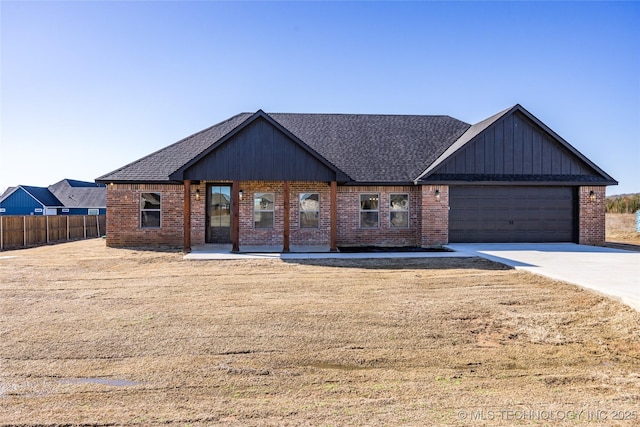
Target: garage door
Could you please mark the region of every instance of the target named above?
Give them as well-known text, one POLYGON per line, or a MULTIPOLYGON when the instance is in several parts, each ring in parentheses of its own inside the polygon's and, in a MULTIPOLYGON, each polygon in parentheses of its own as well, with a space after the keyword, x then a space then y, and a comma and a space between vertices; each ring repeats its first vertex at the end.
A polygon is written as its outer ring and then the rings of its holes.
POLYGON ((571 187, 549 187, 451 186, 450 191, 449 239, 451 243, 469 242, 574 242, 576 221, 575 216, 575 190, 571 187))

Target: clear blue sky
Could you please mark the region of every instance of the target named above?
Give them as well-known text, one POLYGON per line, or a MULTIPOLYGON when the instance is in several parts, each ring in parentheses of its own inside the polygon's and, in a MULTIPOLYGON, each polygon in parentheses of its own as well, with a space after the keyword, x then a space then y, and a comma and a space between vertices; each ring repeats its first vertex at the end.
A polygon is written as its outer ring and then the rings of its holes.
POLYGON ((244 111, 413 114, 445 114, 473 124, 518 102, 621 183, 608 189, 608 195, 640 191, 640 3, 634 2, 276 2, 104 2, 1 1, 1 113, 0 190, 19 184, 45 186, 66 178, 91 180, 231 116, 244 111))

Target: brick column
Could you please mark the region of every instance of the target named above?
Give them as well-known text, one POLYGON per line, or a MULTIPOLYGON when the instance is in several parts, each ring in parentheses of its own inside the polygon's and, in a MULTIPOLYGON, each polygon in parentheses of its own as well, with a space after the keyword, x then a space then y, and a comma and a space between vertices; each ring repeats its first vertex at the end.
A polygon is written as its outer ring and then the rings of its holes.
POLYGON ((290 193, 290 188, 289 181, 284 181, 283 192, 283 248, 282 252, 290 252, 290 193))
POLYGON ((337 252, 337 187, 337 181, 331 181, 330 186, 330 252, 337 252))
POLYGON ((420 241, 422 247, 438 246, 443 245, 448 243, 449 202, 449 186, 443 186, 423 185, 421 193, 421 237, 420 241))
POLYGON ((232 210, 231 215, 231 230, 232 248, 232 252, 239 252, 240 230, 240 214, 239 216, 241 202, 239 193, 240 191, 240 186, 238 181, 232 181, 231 200, 231 206, 232 210))
POLYGON ((206 182, 200 180, 199 184, 191 183, 191 246, 200 246, 205 244, 205 240, 206 216, 205 216, 207 196, 206 191, 206 182))
POLYGON ((579 188, 579 234, 578 243, 585 245, 602 246, 605 244, 605 214, 606 204, 605 197, 606 187, 602 186, 584 186, 579 188))
POLYGON ((191 180, 185 180, 184 185, 183 218, 183 252, 187 253, 191 251, 191 180))

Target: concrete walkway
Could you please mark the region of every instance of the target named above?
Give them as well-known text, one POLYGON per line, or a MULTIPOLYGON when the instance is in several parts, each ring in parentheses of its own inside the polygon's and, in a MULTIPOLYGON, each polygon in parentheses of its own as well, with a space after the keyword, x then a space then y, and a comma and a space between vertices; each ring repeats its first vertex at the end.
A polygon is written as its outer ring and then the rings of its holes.
POLYGON ((537 274, 575 284, 622 300, 622 302, 640 311, 640 253, 616 249, 561 243, 556 244, 451 244, 446 246, 456 251, 482 257, 537 274))
POLYGON ((351 253, 329 252, 327 247, 291 246, 289 253, 281 253, 282 246, 271 246, 241 247, 241 253, 232 253, 230 245, 206 245, 201 247, 194 247, 191 252, 185 255, 183 259, 192 260, 228 260, 251 259, 281 259, 285 260, 292 259, 373 259, 396 258, 424 258, 447 257, 472 257, 477 255, 453 251, 431 252, 375 252, 351 253))

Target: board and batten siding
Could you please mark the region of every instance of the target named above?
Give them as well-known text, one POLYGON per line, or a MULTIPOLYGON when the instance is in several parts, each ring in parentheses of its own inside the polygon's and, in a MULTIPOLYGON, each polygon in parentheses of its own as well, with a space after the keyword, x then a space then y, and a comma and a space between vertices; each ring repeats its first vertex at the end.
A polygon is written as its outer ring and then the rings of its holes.
POLYGON ((184 174, 184 179, 213 181, 217 180, 292 181, 313 181, 328 182, 336 179, 336 173, 312 155, 301 145, 290 138, 263 118, 258 118, 186 170, 184 174))
POLYGON ((3 200, 0 206, 4 211, 0 212, 0 215, 44 215, 44 206, 36 200, 23 189, 18 187, 13 193, 3 200))
POLYGON ((442 167, 438 172, 444 174, 509 175, 537 175, 546 176, 553 175, 588 176, 597 175, 592 169, 523 115, 516 113, 505 117, 494 124, 477 136, 442 167))

